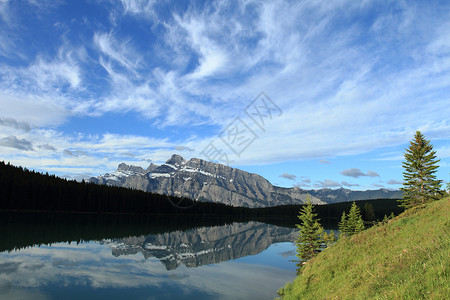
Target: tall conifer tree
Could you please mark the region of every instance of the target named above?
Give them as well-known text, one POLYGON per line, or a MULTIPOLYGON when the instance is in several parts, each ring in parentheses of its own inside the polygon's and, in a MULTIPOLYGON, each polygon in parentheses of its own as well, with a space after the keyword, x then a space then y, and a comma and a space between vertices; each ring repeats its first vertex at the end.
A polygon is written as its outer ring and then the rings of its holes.
POLYGON ((308 260, 316 255, 318 251, 324 244, 323 235, 324 231, 317 218, 316 218, 318 214, 314 213, 314 208, 308 195, 307 204, 308 205, 304 205, 300 211, 300 215, 297 217, 301 220, 301 224, 296 225, 299 229, 299 236, 296 241, 297 248, 297 252, 296 256, 301 260, 304 261, 308 260))
POLYGON ((429 140, 426 140, 420 131, 416 131, 415 137, 410 143, 409 148, 405 149, 405 160, 402 167, 406 170, 403 173, 404 180, 402 189, 403 193, 403 199, 401 200, 401 205, 407 208, 430 202, 439 198, 442 193, 440 189, 442 180, 437 180, 435 174, 438 168, 437 164, 440 160, 436 159, 436 151, 433 151, 433 146, 431 145, 429 140))
POLYGON ((346 216, 345 210, 343 213, 339 225, 339 231, 340 229, 342 235, 350 236, 360 232, 365 229, 364 228, 364 222, 361 215, 359 207, 357 206, 355 202, 353 202, 349 212, 346 216))

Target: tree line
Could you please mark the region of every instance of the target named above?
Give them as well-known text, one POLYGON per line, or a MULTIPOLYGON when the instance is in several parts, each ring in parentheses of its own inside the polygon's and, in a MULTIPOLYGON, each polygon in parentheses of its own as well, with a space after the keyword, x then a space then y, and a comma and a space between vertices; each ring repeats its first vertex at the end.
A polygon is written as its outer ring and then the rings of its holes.
POLYGON ((246 212, 247 208, 238 208, 223 204, 208 202, 198 202, 187 198, 164 195, 132 189, 81 182, 59 178, 54 175, 44 174, 23 168, 0 162, 0 210, 19 211, 70 212, 93 213, 147 214, 219 214, 223 215, 230 214, 239 216, 246 212))

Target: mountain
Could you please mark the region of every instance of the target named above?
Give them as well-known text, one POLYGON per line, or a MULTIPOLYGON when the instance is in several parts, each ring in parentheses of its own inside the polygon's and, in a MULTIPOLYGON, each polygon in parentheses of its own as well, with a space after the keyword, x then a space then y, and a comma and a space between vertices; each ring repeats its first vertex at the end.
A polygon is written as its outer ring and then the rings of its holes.
POLYGON ((343 188, 333 190, 333 189, 325 188, 327 189, 309 190, 308 192, 317 198, 330 204, 333 203, 362 200, 388 199, 402 199, 402 192, 399 190, 394 190, 394 191, 382 188, 383 189, 360 191, 355 191, 343 188))
MULTIPOLYGON (((174 155, 161 166, 153 166, 145 171, 141 168, 120 164, 116 172, 89 179, 93 183, 113 185, 168 195, 182 196, 201 201, 219 202, 233 206, 252 207, 263 207, 290 204, 300 204, 305 203, 308 195, 305 191, 298 189, 283 188, 274 186, 262 176, 242 171, 241 170, 195 158, 187 160, 178 155, 174 155)), ((327 204, 312 195, 311 201, 316 204, 327 204)))
POLYGON ((271 244, 281 242, 294 242, 298 233, 297 228, 286 228, 257 222, 239 223, 236 222, 228 225, 209 227, 205 227, 183 231, 177 231, 160 234, 108 240, 103 240, 101 243, 109 246, 114 256, 131 255, 142 253, 145 259, 152 257, 158 258, 167 270, 174 270, 182 264, 188 267, 196 267, 230 260, 251 255, 255 255, 267 249, 271 244))
POLYGON ((305 190, 298 188, 286 188, 274 186, 267 180, 259 175, 250 173, 231 167, 195 158, 188 160, 175 154, 165 163, 159 166, 152 164, 145 170, 140 167, 130 166, 122 163, 114 173, 90 178, 93 183, 119 186, 168 195, 182 196, 201 201, 218 202, 234 206, 251 207, 263 207, 305 203, 308 195, 310 195, 312 204, 323 204, 348 201, 384 198, 401 198, 400 192, 396 191, 381 190, 371 191, 353 191, 345 189, 333 190, 329 189, 313 190, 305 190))

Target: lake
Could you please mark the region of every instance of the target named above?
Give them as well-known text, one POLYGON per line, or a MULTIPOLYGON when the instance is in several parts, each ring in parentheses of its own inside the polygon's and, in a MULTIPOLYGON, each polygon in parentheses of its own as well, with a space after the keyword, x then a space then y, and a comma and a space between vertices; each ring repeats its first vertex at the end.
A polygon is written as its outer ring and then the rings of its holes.
POLYGON ((194 220, 182 218, 160 217, 150 219, 112 216, 60 216, 27 214, 3 215, 0 224, 1 241, 0 246, 0 299, 220 299, 273 299, 278 289, 296 277, 295 252, 294 242, 298 231, 294 228, 254 221, 240 222, 211 218, 207 220, 194 220))

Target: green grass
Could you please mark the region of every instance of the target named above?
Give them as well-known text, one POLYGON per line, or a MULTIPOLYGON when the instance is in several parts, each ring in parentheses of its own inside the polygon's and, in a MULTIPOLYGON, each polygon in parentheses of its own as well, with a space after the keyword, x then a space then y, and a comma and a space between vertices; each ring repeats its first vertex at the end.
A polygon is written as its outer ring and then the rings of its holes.
POLYGON ((304 267, 301 274, 292 282, 288 284, 278 292, 285 295, 281 299, 450 299, 450 198, 446 198, 427 205, 408 210, 386 224, 375 226, 354 236, 340 239, 337 243, 330 247, 308 262, 304 267))

